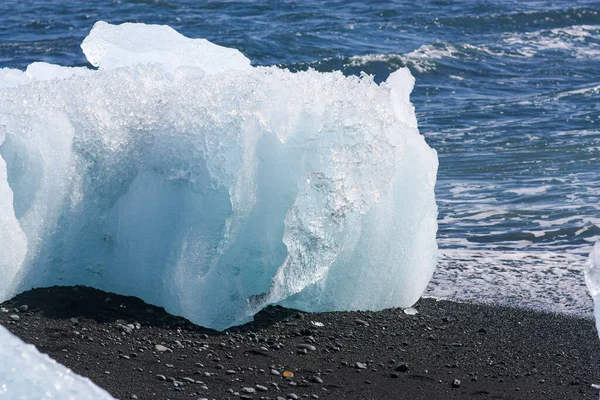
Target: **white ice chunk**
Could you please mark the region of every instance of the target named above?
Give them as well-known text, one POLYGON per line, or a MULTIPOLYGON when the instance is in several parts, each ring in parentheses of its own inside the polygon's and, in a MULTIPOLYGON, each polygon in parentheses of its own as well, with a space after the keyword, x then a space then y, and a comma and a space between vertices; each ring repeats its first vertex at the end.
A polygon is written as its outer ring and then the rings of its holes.
POLYGON ((74 76, 84 76, 92 73, 92 70, 84 67, 65 67, 53 64, 42 62, 34 62, 27 67, 25 73, 29 78, 37 80, 65 79, 74 76))
POLYGON ((0 127, 6 135, 0 147, 0 214, 7 222, 0 250, 0 267, 8 278, 0 289, 0 301, 31 287, 59 284, 82 284, 138 297, 203 325, 219 328, 242 322, 268 303, 280 303, 308 310, 348 310, 411 306, 421 295, 435 268, 437 211, 434 194, 438 157, 417 130, 417 123, 409 95, 415 80, 405 68, 396 72, 379 86, 369 77, 346 77, 341 72, 322 73, 312 70, 294 73, 274 67, 252 67, 239 52, 181 36, 169 27, 138 24, 110 25, 98 22, 83 46, 91 62, 102 68, 64 79, 0 89, 0 127))
POLYGON ((35 346, 25 343, 11 333, 7 329, 0 325, 0 398, 14 400, 115 400, 107 392, 93 384, 88 378, 81 377, 44 354, 38 352, 35 346))
POLYGON ((599 336, 600 334, 600 242, 597 242, 594 247, 590 255, 586 266, 585 275, 586 284, 594 302, 596 325, 599 336))
POLYGON ((111 69, 129 66, 135 64, 161 63, 167 71, 173 73, 178 66, 198 67, 208 74, 216 73, 231 69, 242 71, 247 71, 251 68, 249 59, 236 49, 227 48, 216 45, 204 39, 190 39, 180 34, 169 26, 126 23, 119 25, 113 25, 99 20, 80 46, 91 64, 102 69, 111 69))
POLYGON ((11 87, 30 83, 30 79, 24 72, 17 69, 9 68, 0 68, 0 88, 5 87, 11 87))

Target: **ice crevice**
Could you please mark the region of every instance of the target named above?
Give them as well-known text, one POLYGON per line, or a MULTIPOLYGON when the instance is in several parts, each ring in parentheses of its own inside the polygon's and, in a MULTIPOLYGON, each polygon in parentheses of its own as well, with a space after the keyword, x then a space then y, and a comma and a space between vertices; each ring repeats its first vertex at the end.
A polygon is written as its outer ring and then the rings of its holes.
POLYGON ((434 192, 438 157, 418 132, 416 117, 409 96, 415 81, 407 69, 398 70, 378 86, 370 76, 344 76, 341 72, 321 73, 311 70, 293 73, 276 67, 254 67, 239 51, 215 45, 203 39, 188 39, 169 27, 127 23, 118 26, 99 21, 81 46, 87 58, 98 69, 69 68, 43 63, 32 63, 26 70, 0 69, 0 272, 0 301, 32 287, 81 284, 138 297, 205 326, 220 329, 249 320, 254 312, 273 302, 312 311, 410 307, 420 296, 435 269, 437 214, 434 192))

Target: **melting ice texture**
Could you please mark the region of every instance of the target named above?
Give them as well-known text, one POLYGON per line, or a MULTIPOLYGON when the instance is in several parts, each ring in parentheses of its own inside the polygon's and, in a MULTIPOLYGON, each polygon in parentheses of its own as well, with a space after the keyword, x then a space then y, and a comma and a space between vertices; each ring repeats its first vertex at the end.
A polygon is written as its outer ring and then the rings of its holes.
POLYGON ((81 46, 87 58, 98 70, 33 63, 24 71, 0 69, 0 265, 3 277, 0 281, 1 300, 34 286, 82 284, 138 297, 201 324, 219 329, 245 321, 265 304, 278 303, 307 310, 379 309, 392 306, 409 307, 420 297, 435 268, 437 212, 434 194, 438 157, 418 132, 415 114, 409 98, 415 80, 406 69, 400 69, 378 86, 370 76, 348 77, 339 72, 319 73, 313 70, 295 73, 275 67, 253 67, 241 53, 203 40, 185 38, 169 27, 129 23, 115 26, 99 21, 81 46))
POLYGON ((0 397, 15 400, 30 400, 34 399, 47 400, 113 400, 112 396, 92 383, 89 379, 81 377, 44 354, 39 353, 34 345, 26 344, 0 325, 0 361, 0 374, 2 385, 0 385, 0 397))

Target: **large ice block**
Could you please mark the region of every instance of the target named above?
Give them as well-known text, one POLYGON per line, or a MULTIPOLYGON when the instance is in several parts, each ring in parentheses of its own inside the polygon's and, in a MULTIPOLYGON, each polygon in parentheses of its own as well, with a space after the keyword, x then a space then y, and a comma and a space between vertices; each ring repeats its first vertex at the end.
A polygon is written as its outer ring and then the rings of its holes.
POLYGON ((376 309, 411 306, 422 293, 435 267, 437 214, 434 192, 438 157, 420 134, 409 96, 415 81, 407 69, 400 69, 378 86, 370 76, 344 76, 341 72, 321 73, 311 70, 294 73, 275 67, 253 67, 240 52, 184 37, 167 27, 133 24, 114 26, 99 21, 81 47, 98 70, 69 69, 42 63, 29 67, 26 74, 0 69, 0 122, 0 268, 5 279, 0 280, 0 300, 35 286, 82 284, 138 297, 208 327, 221 328, 248 320, 253 313, 268 303, 280 303, 308 310, 376 309))

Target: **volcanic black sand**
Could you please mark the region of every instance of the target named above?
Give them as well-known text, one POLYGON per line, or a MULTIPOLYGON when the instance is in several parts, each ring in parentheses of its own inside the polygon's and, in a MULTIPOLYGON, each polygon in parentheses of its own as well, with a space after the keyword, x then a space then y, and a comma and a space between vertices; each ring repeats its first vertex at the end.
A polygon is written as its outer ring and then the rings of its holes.
POLYGON ((81 375, 86 376, 119 399, 292 399, 296 398, 345 399, 597 399, 598 394, 591 384, 600 383, 600 345, 593 321, 515 309, 423 299, 416 306, 418 314, 409 316, 397 308, 376 312, 303 313, 279 307, 270 307, 258 314, 254 322, 222 332, 205 329, 132 297, 121 296, 83 287, 54 287, 29 291, 1 305, 0 322, 15 334, 81 375))

